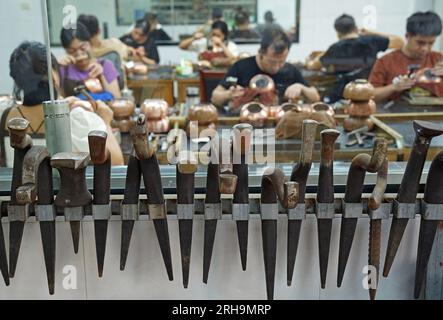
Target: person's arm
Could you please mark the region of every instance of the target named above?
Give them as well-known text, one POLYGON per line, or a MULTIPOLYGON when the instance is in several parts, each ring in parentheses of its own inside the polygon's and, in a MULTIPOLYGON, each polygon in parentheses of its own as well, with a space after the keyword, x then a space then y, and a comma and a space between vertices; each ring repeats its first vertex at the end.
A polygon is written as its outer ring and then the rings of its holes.
POLYGON ((402 37, 396 35, 392 35, 374 31, 363 28, 359 31, 361 35, 375 35, 387 38, 389 39, 389 42, 388 49, 401 49, 405 44, 405 43, 402 37))
POLYGON ((104 75, 102 75, 101 77, 100 75, 100 80, 102 83, 105 91, 107 91, 111 93, 115 99, 117 99, 121 98, 121 93, 120 88, 118 83, 118 79, 114 79, 111 83, 108 83, 104 75))
POLYGON ((189 48, 195 40, 198 40, 204 37, 204 34, 200 32, 196 32, 192 37, 185 39, 179 43, 179 48, 183 50, 188 50, 189 48))
POLYGON ((121 97, 121 94, 118 82, 118 73, 115 68, 110 61, 106 61, 102 64, 98 62, 92 63, 89 70, 89 78, 98 78, 102 84, 104 90, 109 92, 117 99, 121 97), (109 82, 105 75, 105 67, 108 76, 113 79, 109 82))
POLYGON ((222 107, 229 101, 237 97, 240 97, 244 95, 244 88, 241 86, 237 85, 236 87, 232 87, 228 89, 224 88, 222 85, 218 85, 212 94, 211 101, 216 107, 222 107))
POLYGON ((374 101, 378 102, 382 102, 388 100, 393 94, 405 91, 406 90, 411 89, 414 85, 416 81, 413 79, 411 79, 407 76, 398 76, 398 77, 394 79, 393 83, 385 86, 380 87, 376 87, 374 91, 375 97, 374 101))
POLYGON ((303 95, 303 96, 307 98, 308 102, 313 103, 320 101, 321 98, 316 88, 314 87, 309 87, 303 84, 299 83, 295 83, 287 88, 285 92, 285 97, 289 98, 290 99, 294 99, 298 98, 303 95))

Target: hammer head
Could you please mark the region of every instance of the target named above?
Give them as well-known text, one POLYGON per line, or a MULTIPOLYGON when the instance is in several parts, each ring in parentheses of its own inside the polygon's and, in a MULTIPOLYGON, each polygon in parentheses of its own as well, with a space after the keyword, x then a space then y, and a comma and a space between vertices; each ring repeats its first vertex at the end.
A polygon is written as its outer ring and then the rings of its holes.
POLYGON ((64 153, 59 153, 55 155, 51 158, 51 166, 58 169, 64 169, 64 168, 76 170, 82 169, 88 166, 91 160, 89 153, 77 153, 68 152, 64 153))
POLYGON ((109 157, 109 153, 107 149, 106 150, 107 133, 103 131, 91 131, 88 136, 90 155, 92 161, 95 165, 99 165, 104 163, 109 157))
POLYGON ((77 95, 84 93, 87 89, 85 85, 78 85, 80 86, 76 86, 73 91, 75 91, 73 92, 77 95))
POLYGON ((27 131, 30 124, 26 119, 20 118, 14 118, 9 120, 7 125, 10 135, 10 143, 12 148, 23 149, 31 145, 32 141, 29 135, 26 134, 27 131))
POLYGON ((194 152, 190 151, 180 151, 177 158, 178 162, 177 167, 178 165, 178 171, 183 174, 194 174, 198 169, 198 162, 194 152))
POLYGON ((236 125, 233 128, 233 145, 234 153, 243 155, 248 154, 251 148, 252 135, 253 131, 253 126, 249 124, 243 123, 236 125))
POLYGON ((237 186, 238 179, 237 175, 227 173, 223 173, 219 175, 220 180, 219 181, 219 190, 221 194, 234 194, 236 190, 237 186))
POLYGON ((443 127, 439 124, 431 122, 418 120, 414 120, 413 123, 414 130, 418 136, 428 139, 441 135, 443 132, 443 127))

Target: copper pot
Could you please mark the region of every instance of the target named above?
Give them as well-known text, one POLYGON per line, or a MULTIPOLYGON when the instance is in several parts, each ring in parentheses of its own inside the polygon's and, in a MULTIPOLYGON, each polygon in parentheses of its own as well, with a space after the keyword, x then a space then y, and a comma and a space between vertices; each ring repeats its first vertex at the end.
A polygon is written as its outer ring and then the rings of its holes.
POLYGON ((366 126, 371 130, 374 128, 374 124, 370 118, 368 117, 349 117, 344 120, 343 125, 344 129, 347 131, 352 131, 360 128, 366 126))
POLYGON ((242 108, 240 112, 240 123, 248 123, 255 127, 263 127, 268 116, 268 110, 263 104, 256 102, 252 102, 245 104, 242 108))
POLYGON ((268 116, 272 118, 274 118, 276 123, 282 118, 285 113, 285 112, 282 107, 283 106, 269 106, 268 109, 268 116))
POLYGON ((214 131, 214 133, 216 129, 216 125, 214 123, 210 123, 206 125, 201 125, 201 124, 194 121, 190 121, 186 129, 188 136, 191 137, 191 133, 196 132, 196 129, 199 137, 203 130, 210 129, 214 131))
POLYGON ((103 92, 104 90, 102 85, 99 79, 95 78, 93 79, 92 78, 85 80, 84 83, 86 87, 90 92, 95 93, 103 92))
POLYGON ((373 114, 376 113, 376 104, 374 100, 370 100, 366 102, 352 102, 347 108, 347 112, 350 116, 361 117, 368 117, 373 114))
POLYGON ((196 121, 202 126, 218 122, 218 111, 216 107, 214 105, 210 104, 198 104, 191 107, 188 114, 188 119, 191 121, 196 121))
POLYGON ((135 103, 129 100, 125 99, 117 99, 110 103, 110 106, 114 113, 114 118, 117 119, 121 119, 130 117, 134 114, 135 110, 135 103))
POLYGON ((164 117, 164 118, 157 120, 148 120, 146 123, 147 128, 149 132, 160 134, 163 133, 167 133, 169 130, 170 125, 169 123, 169 119, 168 117, 164 117))
POLYGON ((148 99, 143 102, 143 103, 141 107, 141 113, 145 114, 146 118, 149 120, 159 120, 163 118, 168 116, 169 111, 169 107, 168 103, 164 100, 158 99, 148 99))
POLYGON ((367 80, 363 79, 359 79, 354 81, 347 84, 344 90, 344 98, 353 101, 368 101, 374 98, 374 87, 367 80))
POLYGON ((130 131, 135 124, 135 122, 134 120, 124 119, 122 120, 114 120, 112 123, 112 127, 114 128, 118 128, 120 132, 125 133, 131 132, 130 131))
POLYGON ((275 89, 275 84, 272 78, 268 76, 263 74, 259 74, 259 75, 254 76, 250 81, 249 87, 259 93, 266 93, 273 92, 275 89))
POLYGON ((311 105, 313 112, 324 112, 330 116, 333 117, 335 116, 335 112, 333 108, 329 105, 321 102, 318 102, 311 105))

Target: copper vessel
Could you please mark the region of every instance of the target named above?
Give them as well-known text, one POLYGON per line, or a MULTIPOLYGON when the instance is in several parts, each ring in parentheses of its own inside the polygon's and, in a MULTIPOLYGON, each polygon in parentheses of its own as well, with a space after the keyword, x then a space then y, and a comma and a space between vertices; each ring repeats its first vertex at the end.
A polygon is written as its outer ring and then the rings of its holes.
MULTIPOLYGON (((191 133, 198 132, 198 136, 200 136, 203 130, 211 129, 214 132, 209 132, 208 130, 208 134, 212 137, 213 137, 216 129, 216 127, 215 123, 210 123, 205 125, 201 125, 198 121, 198 123, 195 121, 190 121, 187 126, 186 131, 188 135, 188 137, 195 138, 191 136, 191 133)), ((207 135, 206 135, 204 136, 209 136, 207 135)))
POLYGON ((313 112, 324 112, 328 115, 332 117, 336 116, 335 115, 335 112, 333 108, 329 105, 321 102, 318 102, 311 105, 311 108, 313 112))
POLYGON ((285 113, 285 112, 282 107, 283 106, 269 106, 268 109, 268 115, 270 118, 274 118, 274 119, 276 123, 282 118, 285 113))
POLYGON ((167 133, 169 130, 170 125, 169 123, 169 119, 168 117, 164 117, 164 118, 157 120, 148 120, 146 123, 147 128, 149 132, 156 133, 156 134, 167 133))
POLYGON ((112 127, 117 129, 121 132, 123 133, 127 133, 130 132, 131 128, 135 125, 135 121, 130 119, 124 119, 122 120, 113 120, 111 125, 112 127))
POLYGON ((141 113, 145 114, 146 117, 149 121, 154 120, 159 120, 168 116, 169 111, 169 107, 168 103, 164 100, 158 99, 148 99, 143 102, 143 103, 141 107, 141 113))
POLYGON ((368 101, 374 98, 374 87, 367 80, 363 79, 358 79, 347 84, 344 90, 343 94, 345 99, 348 99, 352 101, 368 101))
POLYGON ((212 123, 217 123, 218 121, 218 111, 216 107, 214 105, 210 104, 198 104, 191 107, 188 114, 188 119, 191 121, 197 121, 200 127, 201 126, 208 125, 212 123))
POLYGON ((125 99, 117 99, 110 103, 110 106, 114 113, 114 118, 117 120, 131 117, 134 114, 135 110, 135 103, 132 101, 125 99))
POLYGON ((362 127, 367 126, 371 131, 374 127, 374 124, 370 118, 368 117, 349 117, 344 120, 343 125, 344 129, 347 131, 353 131, 362 127))
POLYGON ((99 79, 95 78, 93 79, 92 78, 85 80, 84 83, 86 87, 90 92, 95 93, 103 92, 104 90, 102 85, 99 79))
POLYGON ((249 88, 259 93, 269 93, 274 91, 275 89, 275 84, 272 78, 268 76, 263 74, 261 74, 254 76, 250 81, 249 88))
POLYGON ((376 113, 376 104, 374 100, 370 100, 366 102, 351 102, 351 103, 347 108, 347 112, 350 116, 357 117, 368 117, 373 114, 376 113))
POLYGON ((265 122, 268 117, 268 110, 263 104, 256 102, 252 102, 245 104, 242 108, 240 112, 240 123, 248 123, 255 127, 259 128, 264 126, 265 122))

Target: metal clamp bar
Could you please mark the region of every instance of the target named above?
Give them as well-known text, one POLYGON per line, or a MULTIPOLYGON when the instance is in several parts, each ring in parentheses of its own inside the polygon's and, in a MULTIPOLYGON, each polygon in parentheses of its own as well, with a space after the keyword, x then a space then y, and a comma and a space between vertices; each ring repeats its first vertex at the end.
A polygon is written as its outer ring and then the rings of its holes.
POLYGON ((316 203, 316 205, 315 207, 317 219, 333 219, 335 215, 335 208, 334 203, 316 203))
POLYGON ((204 209, 205 219, 208 220, 218 220, 222 219, 222 204, 220 203, 214 203, 216 204, 209 203, 205 203, 204 209))
POLYGON ((121 217, 123 221, 137 221, 139 218, 139 204, 122 204, 121 207, 121 217))
POLYGON ((234 221, 245 221, 249 220, 249 215, 250 209, 249 204, 236 204, 235 202, 232 206, 232 217, 234 221))
POLYGON ((425 220, 432 220, 436 221, 443 220, 443 204, 432 204, 426 203, 423 199, 421 202, 421 209, 422 218, 425 220))
POLYGON ((165 203, 161 204, 149 204, 148 206, 149 216, 151 220, 156 220, 165 219, 167 218, 167 214, 166 207, 165 203))
POLYGON ((288 209, 288 220, 305 220, 306 218, 306 204, 304 203, 298 203, 296 207, 292 209, 288 209))
POLYGON ((55 207, 52 203, 51 205, 35 205, 35 212, 36 220, 42 222, 51 222, 56 220, 56 212, 55 207))
POLYGON ((27 205, 8 205, 8 215, 9 221, 20 221, 25 222, 29 217, 29 204, 25 204, 27 205))
POLYGON ((188 220, 192 220, 195 212, 195 205, 193 204, 177 204, 177 218, 179 219, 188 220))
POLYGON ((416 214, 415 207, 416 207, 415 203, 400 203, 396 200, 394 200, 393 203, 392 212, 395 217, 399 219, 414 219, 416 214))
POLYGON ((261 204, 260 208, 261 212, 261 219, 264 220, 278 220, 278 205, 277 203, 273 203, 271 204, 261 204))
POLYGON ((390 213, 392 212, 392 208, 393 206, 392 202, 388 202, 390 203, 382 203, 378 209, 374 210, 368 209, 368 214, 370 218, 370 219, 375 220, 379 219, 384 220, 386 220, 390 218, 390 213))
POLYGON ((84 214, 84 208, 82 207, 65 207, 64 210, 65 221, 79 221, 83 220, 84 214))
POLYGON ((111 211, 111 203, 104 205, 93 205, 92 207, 92 211, 93 219, 96 220, 109 220, 111 216, 112 212, 111 211))
POLYGON ((362 218, 363 214, 363 207, 362 203, 346 203, 343 199, 342 204, 343 210, 342 217, 345 218, 362 218))

